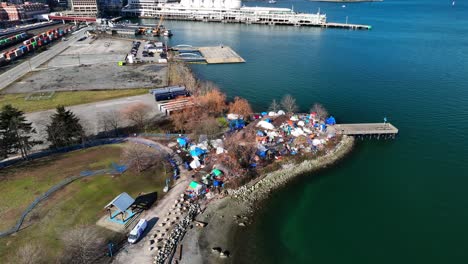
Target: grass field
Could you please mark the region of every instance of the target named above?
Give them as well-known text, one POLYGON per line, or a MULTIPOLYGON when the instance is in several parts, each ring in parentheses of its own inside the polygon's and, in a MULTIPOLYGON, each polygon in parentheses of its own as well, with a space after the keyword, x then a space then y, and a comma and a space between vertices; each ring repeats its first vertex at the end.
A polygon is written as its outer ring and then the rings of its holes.
MULTIPOLYGON (((166 177, 160 168, 153 168, 141 173, 129 171, 117 176, 105 175, 99 175, 73 182, 53 195, 47 200, 43 202, 31 213, 21 231, 14 235, 4 238, 0 238, 0 260, 9 260, 5 263, 16 263, 16 249, 27 243, 33 243, 39 245, 48 257, 47 263, 55 263, 56 258, 62 253, 63 247, 61 239, 66 231, 78 225, 94 225, 99 218, 106 213, 102 208, 120 193, 127 192, 134 198, 141 192, 157 192, 161 197, 166 177)), ((119 163, 122 145, 107 145, 78 151, 34 161, 27 165, 10 168, 0 171, 0 230, 6 229, 12 226, 24 208, 40 194, 62 179, 77 174, 83 170, 88 170, 108 168, 111 162, 119 163)), ((110 238, 117 234, 101 229, 103 235, 110 238)))
POLYGON ((30 94, 0 94, 0 108, 8 103, 25 112, 31 112, 52 109, 56 108, 59 105, 69 106, 94 102, 113 99, 123 97, 139 95, 147 93, 149 89, 119 89, 115 90, 87 91, 56 92, 52 98, 47 100, 36 100, 28 101, 24 99, 30 94))

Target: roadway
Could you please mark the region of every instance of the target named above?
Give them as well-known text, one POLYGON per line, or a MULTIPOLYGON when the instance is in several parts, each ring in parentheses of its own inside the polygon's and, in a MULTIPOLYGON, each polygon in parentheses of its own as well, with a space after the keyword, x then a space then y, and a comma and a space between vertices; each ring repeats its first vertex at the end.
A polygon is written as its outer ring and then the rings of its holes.
POLYGON ((67 41, 56 40, 56 44, 51 46, 48 50, 41 53, 19 64, 15 67, 7 71, 0 75, 0 90, 2 90, 26 74, 34 70, 49 60, 61 53, 71 45, 75 43, 79 38, 83 36, 86 31, 88 27, 82 29, 71 35, 70 34, 66 35, 67 41))

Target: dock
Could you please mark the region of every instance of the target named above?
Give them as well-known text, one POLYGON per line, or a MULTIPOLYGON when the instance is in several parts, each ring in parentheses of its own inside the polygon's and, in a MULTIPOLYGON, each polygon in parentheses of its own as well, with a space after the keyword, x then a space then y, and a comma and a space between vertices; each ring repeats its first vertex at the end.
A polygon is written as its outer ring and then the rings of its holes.
POLYGON ((330 132, 334 132, 337 134, 347 135, 354 136, 373 136, 377 137, 384 136, 389 136, 393 137, 398 134, 398 129, 393 125, 389 123, 361 123, 359 124, 337 124, 333 126, 330 126, 326 129, 330 132))
POLYGON ((204 61, 209 64, 216 64, 239 63, 244 63, 245 61, 242 57, 235 52, 231 47, 227 46, 216 46, 198 47, 194 47, 190 45, 179 45, 171 48, 171 49, 180 53, 174 58, 177 59, 182 60, 190 62, 195 62, 204 61))
POLYGON ((355 24, 341 23, 326 23, 322 25, 322 27, 329 28, 338 28, 354 30, 371 30, 372 28, 372 26, 368 25, 355 24))
POLYGON ((234 63, 243 63, 246 61, 241 57, 233 50, 228 46, 216 46, 214 47, 200 47, 199 50, 202 56, 204 57, 208 64, 213 64, 234 63))

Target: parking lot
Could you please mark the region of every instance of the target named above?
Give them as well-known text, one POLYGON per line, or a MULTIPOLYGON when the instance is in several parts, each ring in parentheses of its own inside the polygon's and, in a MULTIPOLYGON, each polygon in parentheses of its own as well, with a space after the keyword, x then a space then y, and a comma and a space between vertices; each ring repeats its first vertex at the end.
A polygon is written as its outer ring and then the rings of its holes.
POLYGON ((134 62, 151 63, 167 63, 167 57, 164 44, 162 42, 146 41, 134 41, 130 53, 134 58, 134 62))

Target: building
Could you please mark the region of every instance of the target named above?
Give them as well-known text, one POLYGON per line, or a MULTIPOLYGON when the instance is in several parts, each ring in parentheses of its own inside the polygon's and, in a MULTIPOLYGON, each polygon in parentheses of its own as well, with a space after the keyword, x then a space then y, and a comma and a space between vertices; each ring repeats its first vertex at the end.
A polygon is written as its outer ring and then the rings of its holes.
POLYGON ((123 6, 123 0, 98 0, 98 6, 99 12, 101 16, 114 15, 119 15, 123 6))
POLYGON ((0 21, 19 21, 30 20, 35 18, 35 16, 45 14, 50 12, 50 9, 48 5, 41 3, 34 3, 26 2, 23 4, 19 4, 19 5, 2 2, 0 5, 0 21))
POLYGON ((97 0, 70 0, 71 8, 72 12, 71 10, 70 16, 82 17, 96 17, 98 13, 98 7, 97 0))
POLYGON ((164 16, 165 19, 199 21, 205 21, 233 23, 260 24, 277 24, 301 26, 302 25, 312 25, 318 26, 326 24, 326 15, 318 13, 308 14, 302 13, 298 13, 291 9, 287 8, 253 7, 242 6, 241 0, 181 0, 180 3, 171 3, 164 0, 129 0, 129 4, 122 9, 122 13, 127 16, 148 17, 159 17, 164 16))

